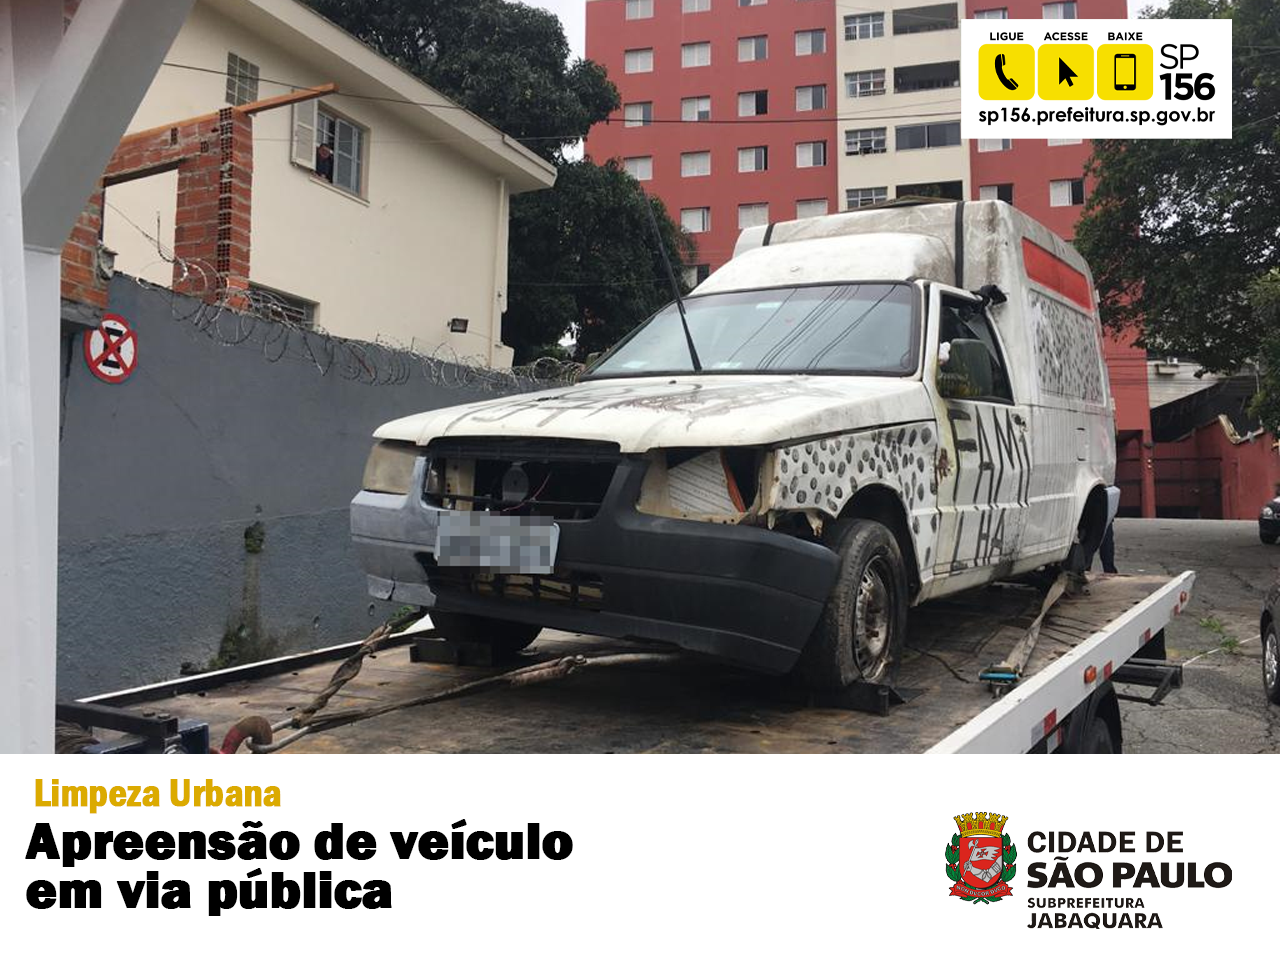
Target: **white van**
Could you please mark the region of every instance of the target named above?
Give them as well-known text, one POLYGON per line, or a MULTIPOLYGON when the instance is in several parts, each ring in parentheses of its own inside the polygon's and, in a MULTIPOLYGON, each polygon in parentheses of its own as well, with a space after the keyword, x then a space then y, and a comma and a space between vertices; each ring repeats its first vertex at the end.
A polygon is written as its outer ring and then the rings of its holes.
POLYGON ((375 597, 432 608, 435 623, 450 639, 483 641, 509 652, 529 644, 542 627, 661 642, 769 672, 797 671, 815 687, 885 679, 904 641, 909 605, 1056 564, 1083 569, 1117 510, 1113 417, 1092 279, 1080 254, 1046 228, 1001 201, 893 205, 748 229, 740 238, 733 258, 685 299, 688 336, 675 303, 661 310, 591 366, 577 385, 421 413, 382 425, 352 512, 352 531, 375 597))

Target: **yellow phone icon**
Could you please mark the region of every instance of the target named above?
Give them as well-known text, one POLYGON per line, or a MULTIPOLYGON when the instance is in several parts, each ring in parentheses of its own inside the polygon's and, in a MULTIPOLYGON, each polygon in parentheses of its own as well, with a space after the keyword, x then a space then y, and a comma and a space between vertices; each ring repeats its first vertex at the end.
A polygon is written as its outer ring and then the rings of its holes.
POLYGON ((997 77, 1006 89, 1013 91, 1018 88, 1017 82, 1005 76, 1004 68, 1006 61, 1005 54, 1001 53, 996 56, 994 66, 997 77))

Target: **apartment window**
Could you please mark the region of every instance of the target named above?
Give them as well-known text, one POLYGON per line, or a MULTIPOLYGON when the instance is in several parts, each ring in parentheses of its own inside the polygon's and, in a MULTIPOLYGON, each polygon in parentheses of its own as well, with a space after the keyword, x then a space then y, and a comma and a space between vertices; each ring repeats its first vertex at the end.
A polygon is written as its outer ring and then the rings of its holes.
POLYGON ((887 187, 875 187, 853 188, 846 190, 846 209, 853 209, 887 201, 887 187))
POLYGON ((711 7, 711 0, 682 0, 682 13, 708 12, 711 7))
POLYGON ((825 216, 829 211, 829 205, 826 198, 800 200, 796 201, 796 219, 803 219, 820 216, 825 216))
POLYGON ((796 164, 797 168, 818 167, 825 167, 827 160, 827 146, 826 141, 814 141, 810 142, 801 142, 796 144, 796 164))
POLYGON ((960 125, 958 121, 950 122, 897 126, 895 132, 895 145, 897 150, 909 150, 956 146, 960 144, 960 125))
POLYGON ((963 183, 958 181, 948 181, 902 184, 896 186, 896 197, 924 197, 957 200, 964 200, 963 183))
POLYGON ((745 147, 738 150, 738 172, 761 172, 768 169, 768 146, 745 147))
POLYGON ((681 118, 685 121, 705 121, 711 119, 711 98, 707 96, 695 97, 681 99, 681 118))
POLYGON ((652 179, 652 156, 638 156, 625 158, 623 162, 624 168, 633 178, 639 181, 647 181, 652 179))
POLYGON ((228 52, 227 65, 226 101, 233 106, 252 102, 258 99, 259 66, 239 56, 232 52, 228 52))
POLYGON ((845 74, 846 91, 847 96, 857 98, 883 95, 885 91, 885 69, 876 69, 865 71, 858 71, 845 74))
POLYGON ((768 53, 767 35, 738 38, 738 62, 747 62, 763 60, 767 59, 768 53))
POLYGON ((880 154, 886 152, 886 140, 887 128, 883 127, 846 130, 845 135, 845 149, 846 155, 880 154))
POLYGON ((885 17, 882 12, 851 15, 844 16, 844 31, 846 40, 863 40, 883 37, 885 17))
POLYGON ((1084 201, 1084 182, 1082 178, 1059 180, 1050 181, 1050 206, 1058 207, 1082 205, 1084 201))
POLYGON ((738 0, 738 7, 745 7, 762 6, 766 4, 768 0, 738 0))
POLYGON ((1077 145, 1082 143, 1083 139, 1077 138, 1072 139, 1069 138, 1065 139, 1047 139, 1047 146, 1077 145))
POLYGON ((683 44, 681 48, 682 66, 687 68, 692 67, 708 66, 711 62, 711 46, 709 42, 699 42, 683 44))
POLYGON ((766 90, 738 93, 738 117, 745 117, 760 116, 768 113, 768 94, 766 90))
POLYGON ((798 112, 806 112, 816 110, 825 109, 827 105, 827 90, 826 85, 812 85, 796 87, 795 107, 798 112))
POLYGON ((709 207, 681 209, 681 225, 688 233, 702 233, 710 230, 710 223, 711 211, 709 207))
POLYGON ((982 185, 979 189, 979 198, 983 200, 1000 200, 1010 204, 1013 204, 1013 184, 1007 184, 982 185))
POLYGON ((910 34, 958 28, 958 9, 956 4, 943 4, 910 8, 905 8, 893 11, 893 31, 895 35, 910 34))
POLYGON ((710 264, 698 264, 683 268, 683 278, 686 286, 691 289, 707 279, 710 273, 710 264))
POLYGON ((1008 19, 1008 9, 1002 7, 983 10, 979 10, 974 13, 974 19, 997 19, 999 20, 1008 19))
POLYGON ((652 102, 638 102, 624 105, 624 126, 631 127, 649 126, 652 122, 652 102))
POLYGON ((653 72, 653 51, 651 47, 644 49, 634 49, 625 51, 624 60, 624 72, 628 74, 653 72))
POLYGON ((711 171, 711 157, 710 152, 692 152, 681 154, 681 177, 709 176, 711 171))
POLYGON ((1044 19, 1077 19, 1077 4, 1073 0, 1069 2, 1046 3, 1042 5, 1042 15, 1044 19))
POLYGON ((959 62, 954 61, 912 65, 894 69, 894 93, 903 93, 934 89, 958 87, 960 83, 959 62))
POLYGON ((769 221, 768 203, 752 203, 750 204, 739 204, 738 209, 738 229, 746 229, 751 227, 767 225, 769 221))
POLYGON ((1013 147, 1010 139, 979 138, 977 141, 977 149, 979 153, 1007 151, 1013 147))
POLYGON ((343 190, 358 195, 364 195, 363 182, 365 145, 367 130, 323 108, 317 108, 315 173, 343 190))
POLYGON ((826 29, 796 31, 795 36, 795 52, 797 56, 805 56, 825 53, 826 49, 826 29))
POLYGON ((317 303, 256 284, 250 282, 248 292, 248 300, 251 313, 259 317, 304 327, 313 327, 317 303))
POLYGON ((625 19, 630 20, 645 19, 652 18, 654 14, 654 0, 626 0, 625 9, 625 19))

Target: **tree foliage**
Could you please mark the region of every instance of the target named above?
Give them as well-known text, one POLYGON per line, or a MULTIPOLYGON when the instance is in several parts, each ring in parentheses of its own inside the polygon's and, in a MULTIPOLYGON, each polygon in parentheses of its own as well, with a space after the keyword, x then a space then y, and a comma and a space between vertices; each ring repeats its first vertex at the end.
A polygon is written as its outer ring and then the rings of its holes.
POLYGON ((670 287, 644 204, 652 204, 662 238, 678 272, 680 263, 691 260, 692 244, 687 234, 671 221, 659 199, 647 197, 633 178, 611 160, 600 166, 585 160, 561 165, 556 190, 529 193, 514 198, 511 227, 510 304, 504 320, 504 341, 516 349, 517 362, 554 352, 568 321, 574 338, 573 358, 581 361, 616 342, 635 325, 671 299, 670 287))
POLYGON ((1094 271, 1105 323, 1114 328, 1140 326, 1145 345, 1172 355, 1193 357, 1210 371, 1231 373, 1248 363, 1260 364, 1264 395, 1273 397, 1265 423, 1280 428, 1280 349, 1275 348, 1280 318, 1272 297, 1280 259, 1280 5, 1273 0, 1172 0, 1167 9, 1149 16, 1176 18, 1233 18, 1233 138, 1229 140, 1096 140, 1088 173, 1096 179, 1083 217, 1077 227, 1076 240, 1094 271))
MULTIPOLYGON (((588 160, 567 160, 564 151, 620 106, 619 95, 602 67, 588 60, 569 61, 570 49, 558 18, 544 10, 501 0, 307 0, 313 8, 559 168, 555 188, 516 196, 511 201, 508 308, 503 321, 504 341, 516 349, 516 363, 566 351, 558 345, 567 332, 576 339, 571 353, 580 360, 614 342, 670 298, 670 290, 644 209, 645 196, 637 182, 611 162, 599 167, 588 160)), ((693 242, 654 200, 661 235, 677 270, 692 258, 693 242)))
POLYGON ((590 126, 619 107, 618 93, 601 66, 587 60, 569 60, 570 49, 558 17, 544 9, 499 0, 307 0, 314 9, 446 95, 549 160, 558 161, 565 147, 583 138, 590 126))

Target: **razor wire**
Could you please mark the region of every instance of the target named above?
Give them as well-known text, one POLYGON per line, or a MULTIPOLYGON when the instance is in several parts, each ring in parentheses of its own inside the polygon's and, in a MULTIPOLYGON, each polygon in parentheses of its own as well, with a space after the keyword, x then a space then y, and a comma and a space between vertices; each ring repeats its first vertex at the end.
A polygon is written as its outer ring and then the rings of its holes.
POLYGON ((336 335, 300 316, 297 302, 260 286, 246 289, 228 285, 228 277, 206 260, 180 257, 112 205, 112 209, 153 244, 160 259, 145 266, 140 273, 161 262, 173 269, 174 284, 167 286, 137 276, 130 278, 142 288, 167 299, 171 317, 225 347, 257 347, 266 361, 273 363, 288 360, 310 364, 321 374, 377 386, 403 385, 418 377, 438 386, 499 394, 576 383, 585 365, 548 356, 508 369, 492 367, 484 356, 461 354, 446 342, 426 351, 379 335, 372 341, 336 335))

